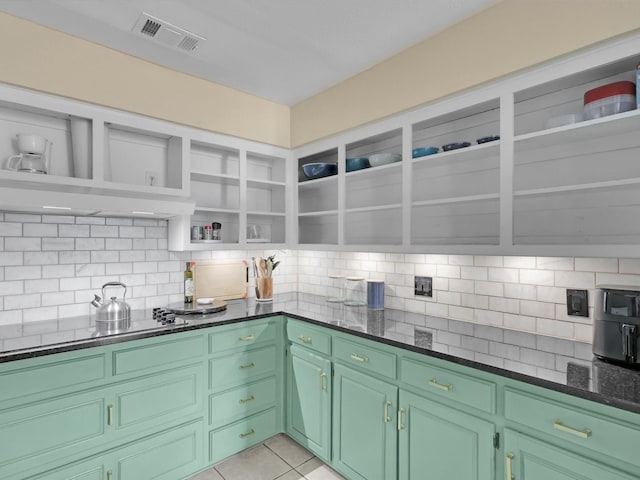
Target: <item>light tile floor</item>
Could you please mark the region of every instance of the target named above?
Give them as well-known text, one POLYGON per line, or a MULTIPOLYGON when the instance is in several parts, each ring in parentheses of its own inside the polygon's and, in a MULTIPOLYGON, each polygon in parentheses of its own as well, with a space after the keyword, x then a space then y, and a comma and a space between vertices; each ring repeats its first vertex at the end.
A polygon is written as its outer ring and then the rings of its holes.
POLYGON ((345 478, 334 471, 311 453, 283 434, 279 434, 257 445, 228 458, 188 480, 345 480, 345 478))

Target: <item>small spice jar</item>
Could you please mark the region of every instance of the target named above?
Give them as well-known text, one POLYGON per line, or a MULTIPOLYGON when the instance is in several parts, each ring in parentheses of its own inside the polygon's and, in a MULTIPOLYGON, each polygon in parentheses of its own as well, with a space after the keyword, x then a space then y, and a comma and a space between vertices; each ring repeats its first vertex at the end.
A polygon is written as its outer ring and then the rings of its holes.
POLYGON ((204 240, 213 240, 213 229, 211 225, 204 225, 204 240))
POLYGON ((222 240, 221 235, 221 223, 215 222, 213 222, 211 226, 212 230, 212 240, 220 241, 222 240))

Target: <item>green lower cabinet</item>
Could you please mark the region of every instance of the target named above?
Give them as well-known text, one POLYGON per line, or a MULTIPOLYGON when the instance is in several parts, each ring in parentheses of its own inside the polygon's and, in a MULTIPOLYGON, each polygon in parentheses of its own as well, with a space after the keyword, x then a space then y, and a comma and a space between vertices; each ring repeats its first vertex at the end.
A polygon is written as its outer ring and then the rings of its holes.
POLYGON ((505 479, 510 480, 637 480, 639 476, 631 476, 591 460, 549 443, 518 432, 506 429, 504 437, 505 467, 505 479))
POLYGON ((393 480, 397 478, 397 425, 396 421, 398 389, 396 386, 343 366, 336 363, 334 371, 333 422, 333 465, 351 480, 393 480))
POLYGON ((492 480, 495 474, 495 453, 493 442, 495 431, 494 424, 425 398, 401 390, 399 397, 400 412, 399 420, 399 480, 440 480, 448 478, 460 480, 492 480))
POLYGON ((328 359, 324 358, 302 348, 292 345, 289 351, 287 366, 287 388, 286 392, 287 402, 287 432, 292 438, 324 460, 330 460, 331 446, 331 363, 328 359))
POLYGON ((151 436, 118 449, 113 450, 87 460, 83 461, 33 477, 27 480, 174 480, 186 478, 200 470, 204 464, 203 431, 202 421, 197 421, 151 436))

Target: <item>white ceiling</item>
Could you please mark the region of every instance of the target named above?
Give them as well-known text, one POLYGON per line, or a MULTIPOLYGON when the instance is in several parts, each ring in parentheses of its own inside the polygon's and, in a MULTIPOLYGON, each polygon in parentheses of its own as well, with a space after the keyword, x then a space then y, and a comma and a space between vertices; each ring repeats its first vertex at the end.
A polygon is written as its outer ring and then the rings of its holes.
POLYGON ((145 59, 281 103, 292 105, 329 87, 373 65, 496 2, 496 0, 0 0, 0 10, 145 59), (133 33, 132 29, 142 11, 205 38, 205 42, 193 53, 185 52, 133 33))

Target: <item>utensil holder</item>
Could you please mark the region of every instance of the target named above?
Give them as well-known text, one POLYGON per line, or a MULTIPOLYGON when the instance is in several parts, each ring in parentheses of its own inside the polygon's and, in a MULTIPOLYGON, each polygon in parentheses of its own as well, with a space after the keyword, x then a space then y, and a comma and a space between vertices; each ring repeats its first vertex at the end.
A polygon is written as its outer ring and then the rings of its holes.
POLYGON ((273 281, 272 277, 257 277, 256 280, 256 301, 261 302, 272 301, 273 297, 273 281))

